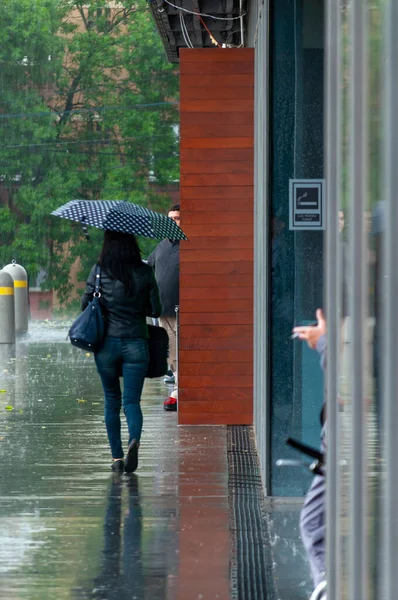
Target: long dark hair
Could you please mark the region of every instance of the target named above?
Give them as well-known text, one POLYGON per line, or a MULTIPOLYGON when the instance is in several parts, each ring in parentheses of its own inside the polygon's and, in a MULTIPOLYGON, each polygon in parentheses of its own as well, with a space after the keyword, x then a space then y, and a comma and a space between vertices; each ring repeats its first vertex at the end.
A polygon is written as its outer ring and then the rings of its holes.
POLYGON ((120 281, 124 284, 125 290, 127 295, 132 295, 134 290, 134 282, 132 274, 132 269, 136 268, 142 264, 141 253, 138 243, 134 235, 130 234, 106 230, 104 236, 104 242, 100 256, 99 263, 102 270, 106 272, 109 277, 120 281))

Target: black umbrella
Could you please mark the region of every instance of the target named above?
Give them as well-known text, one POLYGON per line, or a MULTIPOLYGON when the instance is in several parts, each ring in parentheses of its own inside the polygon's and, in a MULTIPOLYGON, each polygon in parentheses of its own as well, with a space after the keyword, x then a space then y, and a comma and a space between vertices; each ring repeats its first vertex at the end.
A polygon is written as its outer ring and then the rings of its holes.
POLYGON ((52 215, 79 222, 85 228, 89 225, 102 229, 138 235, 154 239, 187 240, 186 236, 173 219, 144 207, 126 201, 110 200, 72 200, 51 213, 52 215))

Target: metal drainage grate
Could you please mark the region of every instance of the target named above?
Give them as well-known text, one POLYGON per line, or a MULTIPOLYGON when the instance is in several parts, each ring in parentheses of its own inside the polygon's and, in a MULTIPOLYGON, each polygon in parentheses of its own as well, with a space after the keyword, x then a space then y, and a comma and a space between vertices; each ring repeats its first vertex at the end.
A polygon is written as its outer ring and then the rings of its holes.
POLYGON ((268 530, 265 513, 264 500, 259 464, 255 445, 253 429, 248 426, 228 426, 227 438, 229 489, 230 525, 232 540, 232 551, 230 571, 231 585, 231 600, 275 600, 277 596, 274 580, 268 530))

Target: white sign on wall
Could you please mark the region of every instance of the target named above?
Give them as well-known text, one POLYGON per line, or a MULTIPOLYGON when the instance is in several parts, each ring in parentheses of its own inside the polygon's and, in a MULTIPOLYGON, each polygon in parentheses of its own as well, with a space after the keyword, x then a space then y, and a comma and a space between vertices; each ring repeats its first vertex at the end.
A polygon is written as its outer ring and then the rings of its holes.
POLYGON ((325 179, 289 179, 289 230, 325 230, 325 179))

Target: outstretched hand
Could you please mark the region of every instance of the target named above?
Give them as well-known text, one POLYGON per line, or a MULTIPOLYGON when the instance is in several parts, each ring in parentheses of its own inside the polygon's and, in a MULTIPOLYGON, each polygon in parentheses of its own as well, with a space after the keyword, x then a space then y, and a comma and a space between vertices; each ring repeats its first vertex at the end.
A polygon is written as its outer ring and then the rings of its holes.
POLYGON ((322 310, 318 309, 316 312, 317 325, 313 326, 305 326, 295 327, 293 330, 293 334, 296 334, 299 339, 306 341, 308 345, 311 349, 315 349, 319 339, 326 334, 327 330, 327 326, 325 318, 322 310))

